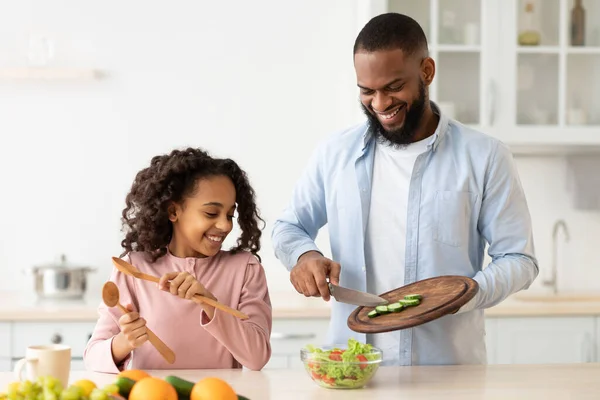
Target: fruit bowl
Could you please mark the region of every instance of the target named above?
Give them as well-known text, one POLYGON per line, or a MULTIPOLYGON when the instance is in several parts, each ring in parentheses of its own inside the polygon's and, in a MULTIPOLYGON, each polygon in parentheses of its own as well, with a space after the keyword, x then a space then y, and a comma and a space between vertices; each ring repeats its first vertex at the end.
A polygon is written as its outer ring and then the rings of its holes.
POLYGON ((340 389, 355 389, 364 387, 373 377, 377 371, 382 360, 382 351, 370 345, 360 343, 350 338, 348 345, 338 345, 317 347, 309 346, 301 349, 300 355, 306 371, 312 380, 320 386, 325 388, 340 389))

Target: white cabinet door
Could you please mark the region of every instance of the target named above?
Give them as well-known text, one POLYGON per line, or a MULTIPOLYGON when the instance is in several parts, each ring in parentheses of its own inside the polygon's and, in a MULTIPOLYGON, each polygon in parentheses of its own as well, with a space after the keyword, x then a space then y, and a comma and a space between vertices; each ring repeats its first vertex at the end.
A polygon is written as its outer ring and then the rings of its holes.
POLYGON ((487 353, 487 364, 496 364, 497 362, 496 350, 497 350, 497 318, 485 318, 485 328, 486 334, 485 338, 487 353))
POLYGON ((95 327, 95 322, 13 322, 13 332, 12 349, 11 354, 12 358, 20 358, 24 356, 27 346, 33 345, 56 344, 62 344, 70 346, 72 350, 72 358, 82 357, 90 335, 95 327))
POLYGON ((11 354, 11 330, 10 323, 0 323, 0 358, 10 358, 11 354))
POLYGON ((591 317, 562 317, 540 318, 497 318, 497 336, 496 359, 498 364, 541 364, 564 363, 580 363, 591 362, 595 360, 595 318, 591 317))
MULTIPOLYGON (((12 370, 12 366, 10 358, 0 358, 0 372, 9 372, 12 370)), ((0 389, 3 390, 4 388, 0 389)))
POLYGON ((301 348, 309 344, 319 346, 324 344, 329 324, 329 318, 317 318, 311 319, 292 318, 288 319, 274 319, 271 338, 272 354, 272 359, 268 366, 270 368, 301 368, 300 355, 301 348))

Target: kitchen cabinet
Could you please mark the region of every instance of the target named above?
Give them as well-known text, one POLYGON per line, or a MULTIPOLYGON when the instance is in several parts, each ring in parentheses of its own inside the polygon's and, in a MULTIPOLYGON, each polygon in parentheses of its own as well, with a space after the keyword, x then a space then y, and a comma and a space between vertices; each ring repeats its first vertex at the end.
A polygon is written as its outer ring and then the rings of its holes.
POLYGON ((436 76, 430 88, 430 96, 446 113, 459 121, 496 137, 509 145, 516 154, 600 152, 600 74, 595 73, 600 67, 600 29, 590 22, 600 20, 600 4, 596 1, 585 1, 587 26, 585 46, 571 46, 569 38, 570 14, 574 0, 422 0, 358 0, 358 20, 359 30, 373 16, 390 11, 406 14, 418 21, 424 29, 429 43, 430 54, 436 63, 436 76), (525 22, 526 3, 533 3, 533 26, 540 32, 541 38, 538 45, 520 45, 518 39, 525 22))
MULTIPOLYGON (((558 316, 536 317, 529 316, 519 317, 486 317, 485 323, 486 334, 485 338, 489 364, 526 364, 600 362, 600 316, 590 315, 584 315, 576 317, 558 316)), ((26 347, 33 344, 45 344, 58 342, 72 346, 72 370, 84 370, 83 351, 96 321, 67 322, 57 321, 43 321, 35 322, 14 321, 0 323, 0 371, 10 371, 18 359, 24 356, 26 347)), ((308 344, 319 345, 325 343, 330 319, 326 317, 308 318, 304 317, 274 318, 271 340, 272 356, 265 369, 303 369, 300 357, 300 349, 308 344)))
POLYGON ((11 335, 10 328, 10 323, 0 323, 0 359, 7 357, 10 357, 11 335))
POLYGON ((91 335, 95 326, 95 322, 67 322, 15 322, 12 326, 13 335, 11 353, 12 358, 20 358, 24 356, 27 346, 38 344, 63 344, 71 347, 72 357, 77 358, 81 358, 88 341, 89 335, 91 335))
POLYGON ((496 358, 497 340, 497 319, 491 318, 485 318, 485 339, 487 354, 487 360, 488 364, 496 364, 497 356, 496 358))
POLYGON ((280 368, 304 368, 300 358, 300 349, 308 344, 319 345, 325 343, 325 339, 329 325, 329 318, 285 318, 283 319, 274 319, 273 322, 271 338, 272 354, 271 360, 266 367, 271 369, 280 368))
POLYGON ((541 364, 564 363, 582 363, 593 362, 597 360, 596 332, 597 318, 589 316, 581 317, 561 317, 497 318, 495 329, 496 336, 495 357, 494 363, 501 364, 541 364))

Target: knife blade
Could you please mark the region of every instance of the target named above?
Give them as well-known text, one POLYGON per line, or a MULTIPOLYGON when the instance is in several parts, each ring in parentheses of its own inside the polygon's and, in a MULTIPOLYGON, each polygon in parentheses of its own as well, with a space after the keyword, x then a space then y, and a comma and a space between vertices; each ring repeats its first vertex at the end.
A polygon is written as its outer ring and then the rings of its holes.
POLYGON ((328 282, 330 294, 339 302, 360 306, 366 306, 373 307, 380 305, 387 304, 388 301, 378 296, 368 293, 335 285, 329 282, 328 282))

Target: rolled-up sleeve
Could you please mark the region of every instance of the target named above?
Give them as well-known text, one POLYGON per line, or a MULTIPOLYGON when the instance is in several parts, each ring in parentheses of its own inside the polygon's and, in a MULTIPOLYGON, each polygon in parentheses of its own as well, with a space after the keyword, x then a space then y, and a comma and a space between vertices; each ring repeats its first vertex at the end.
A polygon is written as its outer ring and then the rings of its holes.
POLYGON ((535 258, 531 218, 525 196, 512 155, 505 145, 498 143, 495 153, 490 162, 487 171, 478 228, 489 244, 488 253, 492 260, 488 266, 474 276, 479 285, 479 291, 474 300, 459 312, 463 312, 475 308, 489 308, 499 303, 515 292, 528 288, 536 278, 539 272, 537 259, 535 258))

